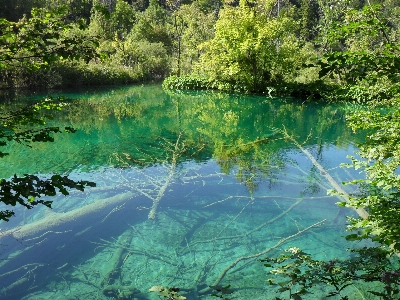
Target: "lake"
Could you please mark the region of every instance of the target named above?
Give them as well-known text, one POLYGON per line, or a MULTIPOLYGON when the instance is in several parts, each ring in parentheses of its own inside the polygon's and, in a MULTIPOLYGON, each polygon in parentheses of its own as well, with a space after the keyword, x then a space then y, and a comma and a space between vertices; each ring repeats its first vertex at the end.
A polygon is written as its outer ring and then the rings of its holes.
MULTIPOLYGON (((346 216, 355 216, 355 211, 335 205, 341 199, 327 194, 333 180, 339 184, 360 176, 355 170, 340 167, 340 163, 349 163, 348 155, 353 155, 361 138, 345 126, 346 106, 309 103, 298 99, 280 99, 258 96, 229 95, 217 92, 176 93, 163 91, 160 85, 146 85, 86 91, 64 91, 63 95, 78 100, 55 115, 48 125, 71 126, 78 131, 73 134, 56 134, 54 143, 35 143, 32 148, 18 144, 6 146, 11 155, 0 159, 0 178, 8 178, 14 174, 37 174, 44 177, 54 174, 69 174, 71 178, 95 181, 97 185, 82 192, 71 190, 70 195, 48 198, 54 201, 51 209, 42 206, 29 210, 15 206, 16 217, 0 224, 0 299, 161 299, 150 288, 157 285, 181 289, 180 294, 190 299, 214 299, 212 286, 230 286, 229 299, 273 299, 280 295, 276 287, 268 286, 267 279, 272 277, 259 259, 280 255, 287 248, 296 246, 320 259, 344 258, 350 254, 345 250, 351 245, 345 240, 346 216), (314 165, 302 149, 314 157, 323 170, 314 165)), ((8 107, 43 98, 41 94, 25 95, 20 94, 2 98, 8 107)), ((351 299, 363 299, 360 290, 356 286, 347 288, 351 299)), ((313 298, 319 299, 320 288, 316 285, 313 298)), ((352 192, 352 186, 343 186, 348 193, 352 192)))

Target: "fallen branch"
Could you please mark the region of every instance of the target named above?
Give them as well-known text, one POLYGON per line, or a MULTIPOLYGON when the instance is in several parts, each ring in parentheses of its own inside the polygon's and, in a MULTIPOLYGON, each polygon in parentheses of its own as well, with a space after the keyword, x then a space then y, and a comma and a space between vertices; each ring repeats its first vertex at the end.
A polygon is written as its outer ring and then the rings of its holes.
MULTIPOLYGON (((257 253, 253 255, 240 257, 235 260, 235 262, 234 262, 225 268, 217 279, 211 286, 217 286, 225 276, 229 270, 236 266, 239 262, 246 260, 253 259, 265 254, 278 247, 287 241, 298 236, 312 228, 320 225, 326 221, 327 220, 323 220, 321 221, 316 223, 304 229, 297 232, 297 233, 282 239, 276 244, 273 246, 261 252, 257 253)), ((201 293, 206 293, 212 290, 208 287, 198 292, 201 293)))
POLYGON ((153 254, 143 250, 139 249, 128 244, 123 244, 119 242, 119 240, 112 242, 102 239, 99 240, 103 243, 95 242, 89 242, 93 244, 100 245, 96 248, 101 247, 107 247, 112 248, 113 251, 118 251, 118 249, 122 249, 129 253, 131 254, 129 255, 135 255, 146 256, 147 258, 151 258, 157 260, 159 260, 165 263, 167 263, 173 266, 177 267, 177 265, 173 260, 173 258, 164 253, 163 255, 157 254, 153 254))
MULTIPOLYGON (((125 261, 123 258, 123 254, 126 250, 125 251, 125 247, 120 246, 115 250, 114 250, 111 258, 106 265, 106 270, 105 274, 100 283, 100 287, 105 287, 111 284, 115 284, 115 279, 120 277, 120 269, 125 261)), ((126 244, 130 244, 133 236, 133 230, 128 230, 118 237, 117 244, 125 245, 126 244)))
MULTIPOLYGON (((320 172, 321 176, 324 176, 329 182, 332 186, 340 195, 348 204, 350 202, 349 198, 350 198, 348 193, 337 183, 334 179, 316 160, 307 149, 303 148, 294 138, 287 133, 286 129, 285 128, 282 132, 286 138, 290 140, 309 158, 315 167, 317 167, 320 172)), ((354 209, 361 218, 366 219, 367 219, 369 215, 367 211, 365 209, 361 208, 356 208, 354 209)))
POLYGON ((16 229, 12 229, 1 233, 0 238, 7 236, 12 236, 17 239, 20 239, 49 230, 60 225, 74 221, 79 218, 84 217, 102 210, 110 206, 118 204, 121 202, 126 201, 134 195, 132 192, 127 192, 125 193, 116 195, 112 197, 105 199, 100 199, 93 202, 83 207, 64 213, 57 213, 53 212, 47 215, 43 218, 37 221, 30 223, 24 225, 16 229))
POLYGON ((178 159, 180 155, 179 143, 181 135, 181 133, 178 137, 177 141, 176 141, 174 149, 172 151, 173 155, 172 156, 172 161, 170 166, 168 170, 168 175, 164 183, 161 187, 155 199, 153 199, 153 204, 149 212, 148 217, 150 219, 155 219, 156 215, 157 208, 161 199, 164 195, 167 188, 170 184, 172 180, 175 173, 175 171, 178 159))
MULTIPOLYGON (((315 200, 320 199, 325 197, 296 197, 280 196, 276 195, 264 196, 240 196, 234 195, 236 196, 229 196, 222 200, 219 200, 209 204, 208 204, 202 207, 205 208, 233 199, 278 199, 276 198, 282 199, 295 200, 293 201, 304 200, 315 200)), ((331 198, 329 197, 328 197, 326 198, 331 198)))
MULTIPOLYGON (((321 175, 328 179, 330 183, 344 200, 348 203, 350 203, 350 196, 333 178, 315 159, 308 150, 304 149, 294 138, 287 133, 286 129, 282 130, 283 135, 284 134, 285 138, 289 139, 304 153, 319 170, 321 175)), ((369 215, 367 211, 363 208, 353 208, 362 219, 368 219, 369 215)), ((395 253, 400 259, 400 253, 396 251, 395 253)), ((394 242, 390 247, 392 250, 395 244, 394 242)))
MULTIPOLYGON (((8 286, 7 287, 3 287, 0 291, 4 296, 8 293, 12 292, 14 290, 19 289, 19 291, 23 290, 20 286, 26 283, 30 280, 30 276, 32 273, 33 277, 33 278, 35 282, 35 275, 33 272, 40 267, 46 266, 44 265, 46 264, 33 263, 31 264, 27 264, 16 269, 0 275, 0 277, 6 276, 19 271, 21 270, 26 271, 21 277, 8 286), (27 271, 26 270, 30 267, 34 267, 32 268, 27 271)), ((11 294, 7 296, 11 297, 11 294)), ((32 286, 34 283, 33 281, 32 286)))
POLYGON ((248 236, 254 232, 258 231, 267 225, 272 223, 281 218, 288 213, 303 201, 303 199, 299 199, 286 210, 274 218, 267 221, 255 228, 243 234, 234 236, 214 237, 215 238, 209 240, 192 242, 190 245, 192 247, 197 244, 214 242, 218 240, 220 240, 235 239, 235 240, 247 237, 248 236))

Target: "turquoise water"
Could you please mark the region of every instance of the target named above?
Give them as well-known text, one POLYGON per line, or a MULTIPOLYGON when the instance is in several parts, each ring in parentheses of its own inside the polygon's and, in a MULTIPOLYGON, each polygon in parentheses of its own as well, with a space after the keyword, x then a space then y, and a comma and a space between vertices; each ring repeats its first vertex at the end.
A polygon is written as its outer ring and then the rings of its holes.
MULTIPOLYGON (((313 155, 337 183, 357 177, 357 173, 339 167, 340 163, 348 162, 346 155, 353 154, 359 138, 344 126, 345 107, 301 103, 287 99, 229 95, 218 93, 167 94, 157 85, 106 89, 94 91, 69 91, 62 93, 78 101, 58 114, 50 124, 75 127, 78 133, 56 135, 54 143, 34 144, 32 148, 19 144, 7 146, 11 154, 0 161, 0 178, 27 173, 46 175, 56 173, 69 174, 72 178, 96 181, 97 186, 81 192, 71 191, 70 195, 53 197, 53 209, 39 207, 29 210, 15 207, 16 217, 9 222, 0 224, 0 299, 159 299, 157 295, 149 292, 150 287, 158 285, 181 288, 180 293, 190 299, 213 299, 211 285, 231 286, 230 299, 274 299, 280 295, 276 288, 269 286, 266 281, 271 276, 259 260, 268 256, 275 256, 292 245, 298 247, 322 260, 347 257, 346 248, 351 245, 344 239, 346 216, 355 212, 336 206, 337 198, 326 194, 333 187, 324 175, 293 142, 282 134, 283 129, 313 155)), ((350 287, 348 292, 352 299, 363 299, 363 291, 350 287)), ((39 99, 42 95, 18 96, 9 103, 39 99)), ((315 287, 314 298, 320 299, 319 288, 315 287)))

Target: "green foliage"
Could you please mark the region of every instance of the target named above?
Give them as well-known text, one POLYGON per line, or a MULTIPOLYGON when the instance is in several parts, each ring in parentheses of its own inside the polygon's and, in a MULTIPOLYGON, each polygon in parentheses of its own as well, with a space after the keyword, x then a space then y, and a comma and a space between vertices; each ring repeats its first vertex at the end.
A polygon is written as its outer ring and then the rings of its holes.
POLYGON ((233 91, 249 93, 254 92, 265 92, 268 86, 273 86, 279 83, 294 80, 297 74, 296 70, 301 67, 302 62, 306 62, 307 58, 310 54, 309 49, 295 37, 296 24, 290 16, 282 14, 275 17, 269 16, 268 6, 251 7, 243 1, 239 7, 227 7, 222 10, 216 25, 215 37, 201 46, 204 52, 200 59, 198 72, 209 79, 218 88, 222 89, 228 84, 233 91))
POLYGON ((369 214, 369 219, 365 220, 353 218, 349 218, 350 224, 349 229, 358 231, 358 235, 352 237, 359 239, 370 238, 383 244, 393 247, 398 250, 400 249, 399 237, 400 235, 399 223, 400 213, 400 203, 399 199, 400 187, 400 177, 398 174, 398 169, 400 165, 400 150, 399 146, 400 138, 399 134, 400 124, 398 121, 400 114, 397 110, 388 112, 375 110, 372 109, 368 111, 354 111, 348 117, 348 121, 353 130, 366 130, 367 137, 367 141, 359 146, 360 147, 359 154, 361 158, 350 157, 352 162, 349 166, 359 170, 365 174, 365 179, 351 181, 346 184, 353 184, 358 186, 358 192, 353 194, 347 206, 356 208, 361 207, 366 208, 369 214))
POLYGON ((213 85, 207 79, 197 75, 188 75, 180 76, 172 75, 174 76, 170 76, 163 81, 163 88, 167 90, 194 90, 213 89, 213 85))
POLYGON ((133 41, 145 40, 151 43, 162 43, 167 50, 169 55, 172 50, 172 41, 167 27, 169 22, 169 17, 168 13, 165 9, 161 7, 157 1, 152 0, 149 7, 143 12, 138 15, 138 21, 132 29, 130 34, 133 41))
POLYGON ((99 2, 94 2, 94 4, 91 15, 89 29, 93 34, 97 36, 102 40, 112 40, 116 35, 119 39, 123 39, 130 31, 135 23, 136 19, 136 12, 133 6, 122 0, 117 0, 115 3, 115 7, 112 7, 112 9, 106 5, 99 2))
POLYGON ((136 18, 136 12, 133 7, 126 2, 121 0, 117 0, 115 9, 111 15, 110 20, 113 24, 115 28, 115 31, 120 39, 127 35, 131 30, 135 22, 136 18))
POLYGON ((114 35, 114 31, 115 29, 113 25, 110 20, 110 12, 106 5, 101 5, 97 0, 93 6, 90 21, 89 28, 89 32, 93 35, 98 37, 102 40, 112 39, 114 35))
POLYGON ((213 13, 206 14, 202 11, 198 3, 196 1, 190 5, 183 5, 177 10, 173 12, 172 17, 173 17, 171 34, 173 38, 174 57, 172 73, 178 75, 191 73, 195 64, 197 63, 202 52, 199 48, 200 44, 212 38, 214 33, 214 29, 213 27, 215 22, 213 13))
POLYGON ((159 79, 164 77, 170 72, 170 57, 172 49, 172 42, 168 30, 168 23, 169 17, 167 11, 160 6, 156 1, 152 1, 146 11, 142 12, 135 11, 133 7, 124 1, 118 0, 112 13, 107 10, 104 12, 98 9, 94 10, 92 17, 92 21, 89 27, 90 31, 101 38, 100 46, 97 50, 98 54, 102 57, 102 61, 92 62, 92 66, 97 65, 96 69, 111 68, 122 75, 129 74, 130 79, 125 82, 159 79))
MULTIPOLYGON (((28 13, 32 6, 36 6, 29 15, 16 23, 2 19, 0 23, 0 87, 50 88, 71 85, 71 78, 75 77, 77 85, 117 84, 164 78, 172 71, 176 72, 176 60, 184 72, 189 72, 199 56, 197 45, 210 37, 214 21, 212 15, 207 15, 196 5, 175 6, 169 2, 165 4, 172 9, 178 9, 176 15, 182 21, 178 44, 171 11, 167 10, 156 1, 150 1, 150 5, 142 4, 147 8, 143 11, 137 11, 138 2, 119 0, 109 2, 81 0, 56 0, 46 1, 38 0, 29 5, 28 13), (70 63, 71 58, 79 62, 70 63), (86 25, 91 22, 86 30, 86 25)), ((9 6, 16 9, 20 2, 9 6)))
MULTIPOLYGON (((0 76, 4 85, 9 87, 18 86, 25 86, 45 84, 46 80, 35 80, 35 77, 43 76, 47 72, 43 69, 50 69, 56 62, 74 59, 76 60, 80 59, 87 60, 95 55, 94 48, 97 44, 96 39, 83 34, 84 25, 83 21, 72 24, 65 24, 64 20, 65 14, 65 10, 60 10, 56 12, 50 12, 43 9, 32 9, 32 18, 24 18, 17 22, 11 22, 4 19, 0 19, 0 76)), ((47 79, 54 77, 52 73, 47 79)))
POLYGON ((110 58, 112 63, 117 63, 130 70, 135 76, 137 78, 144 80, 163 78, 169 71, 169 62, 167 50, 161 42, 150 42, 146 40, 135 41, 131 35, 123 42, 115 42, 116 52, 110 58))
POLYGON ((400 50, 395 39, 395 29, 386 18, 384 8, 379 5, 369 5, 360 10, 348 10, 342 23, 334 26, 327 34, 326 44, 333 50, 324 54, 317 62, 320 68, 320 77, 329 77, 339 85, 336 98, 361 102, 387 102, 399 96, 398 75, 398 70, 400 66, 400 50))
POLYGON ((139 74, 134 72, 130 68, 110 63, 102 63, 104 64, 91 63, 87 64, 81 63, 77 65, 71 65, 69 64, 60 68, 63 82, 63 86, 75 86, 79 85, 84 86, 118 85, 133 83, 135 83, 142 79, 139 74))
MULTIPOLYGON (((34 69, 41 68, 58 59, 74 59, 90 57, 93 55, 93 48, 94 44, 88 45, 87 40, 83 41, 81 36, 69 36, 66 33, 75 27, 72 25, 64 25, 62 11, 54 13, 45 10, 33 9, 31 18, 24 18, 17 22, 11 22, 0 18, 0 69, 13 68, 25 63, 29 68, 34 69)), ((77 24, 83 28, 84 24, 77 24)))
POLYGON ((393 254, 393 252, 381 247, 376 247, 356 249, 350 249, 355 255, 348 259, 343 260, 335 259, 328 261, 315 260, 309 255, 297 247, 292 247, 286 250, 286 253, 276 258, 268 258, 261 260, 267 268, 273 269, 268 272, 275 276, 268 279, 269 284, 274 285, 279 287, 278 291, 289 298, 282 298, 278 297, 275 299, 309 299, 309 294, 313 292, 313 287, 322 285, 327 297, 337 296, 344 300, 351 299, 345 292, 348 287, 360 282, 364 284, 364 288, 371 294, 387 299, 398 299, 400 279, 399 261, 393 254))
MULTIPOLYGON (((174 74, 191 74, 200 58, 196 73, 213 82, 214 88, 242 92, 269 92, 276 89, 277 94, 317 94, 310 91, 317 78, 318 68, 304 68, 316 54, 315 47, 320 49, 323 56, 319 61, 320 75, 328 75, 343 85, 333 97, 341 99, 350 98, 361 101, 373 91, 378 90, 377 97, 396 96, 398 91, 384 84, 387 77, 393 85, 397 82, 398 56, 396 42, 399 11, 393 1, 378 1, 382 6, 371 6, 356 0, 337 1, 323 0, 260 1, 244 2, 226 1, 220 13, 221 1, 166 2, 161 5, 156 1, 144 2, 120 0, 106 2, 83 0, 20 1, 12 2, 4 0, 5 15, 11 15, 10 10, 29 12, 33 6, 32 17, 14 23, 3 19, 1 25, 3 50, 0 56, 10 55, 4 59, 10 67, 5 71, 5 63, 0 59, 3 66, 1 77, 4 85, 32 86, 37 81, 41 87, 51 80, 50 86, 64 84, 58 71, 66 64, 57 62, 79 57, 93 62, 86 70, 94 69, 93 63, 106 65, 116 70, 120 67, 121 75, 129 73, 131 78, 148 80, 174 74), (90 20, 89 30, 79 30, 90 20), (52 68, 51 72, 36 70, 43 67, 52 68), (219 12, 219 17, 215 28, 217 32, 214 38, 214 23, 219 12), (304 92, 304 85, 310 85, 309 91, 304 92), (96 38, 100 41, 95 54, 96 38), (21 64, 25 59, 29 59, 30 64, 21 64), (319 40, 310 43, 316 35, 319 40), (17 65, 20 72, 13 71, 17 65), (101 61, 95 56, 102 56, 101 61)), ((78 74, 84 69, 83 64, 76 64, 78 74)), ((69 69, 75 66, 70 64, 69 69)))
POLYGON ((298 19, 300 24, 299 29, 299 34, 300 38, 304 40, 311 41, 315 38, 318 32, 318 23, 320 18, 319 13, 320 8, 317 0, 301 0, 298 8, 295 13, 297 19, 298 19))
POLYGON ((44 8, 51 11, 57 10, 63 7, 67 10, 66 19, 68 23, 72 22, 76 22, 83 19, 87 25, 89 23, 93 1, 91 0, 36 0, 37 3, 32 6, 39 8, 44 8))

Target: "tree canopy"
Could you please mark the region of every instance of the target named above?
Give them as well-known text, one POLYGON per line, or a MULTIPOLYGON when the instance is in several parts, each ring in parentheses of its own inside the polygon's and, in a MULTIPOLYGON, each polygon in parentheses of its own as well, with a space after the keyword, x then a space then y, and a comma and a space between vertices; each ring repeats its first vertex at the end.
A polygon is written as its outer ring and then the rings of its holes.
MULTIPOLYGON (((371 239, 398 251, 400 247, 400 178, 398 172, 400 164, 398 108, 400 100, 399 74, 400 60, 400 0, 250 0, 231 1, 209 0, 163 1, 151 0, 86 0, 18 1, 0 0, 0 88, 63 87, 67 86, 129 83, 165 79, 163 87, 186 89, 216 89, 232 92, 267 94, 271 96, 301 96, 303 101, 343 101, 349 104, 348 125, 353 131, 364 132, 366 142, 359 145, 359 158, 352 157, 350 166, 363 172, 365 179, 348 182, 359 187, 350 197, 350 201, 339 205, 368 209, 369 218, 365 220, 355 218, 349 219, 349 228, 357 231, 346 238, 352 240, 371 239)), ((48 99, 20 110, 4 111, 0 119, 0 147, 12 141, 30 145, 35 142, 51 142, 54 134, 75 129, 46 126, 46 119, 52 116, 42 112, 59 109, 67 103, 48 99)), ((69 187, 80 190, 95 184, 85 181, 74 181, 63 175, 52 175, 47 178, 27 174, 0 180, 0 201, 12 206, 19 204, 29 208, 37 204, 50 206, 51 202, 40 200, 43 195, 53 196, 57 191, 67 195, 69 187)), ((224 129, 226 124, 235 124, 235 114, 226 114, 219 129, 224 129)), ((0 219, 7 220, 14 214, 11 210, 0 212, 0 219)), ((211 117, 203 116, 205 123, 211 117)), ((1 158, 8 154, 0 151, 1 158)), ((222 150, 220 155, 229 155, 222 150)))

